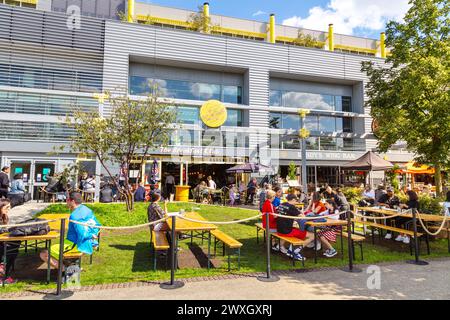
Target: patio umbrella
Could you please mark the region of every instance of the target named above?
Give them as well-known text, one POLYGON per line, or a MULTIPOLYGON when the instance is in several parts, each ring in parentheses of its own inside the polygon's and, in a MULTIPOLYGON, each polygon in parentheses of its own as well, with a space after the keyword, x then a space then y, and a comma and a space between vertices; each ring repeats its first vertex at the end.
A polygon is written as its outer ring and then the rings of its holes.
POLYGON ((409 161, 405 166, 405 167, 400 169, 399 172, 405 174, 431 174, 429 175, 435 174, 435 170, 433 167, 416 163, 413 161, 409 161))
POLYGON ((383 159, 373 152, 369 151, 359 158, 351 162, 345 164, 340 167, 343 169, 350 170, 373 171, 383 171, 391 169, 395 166, 392 163, 383 159))

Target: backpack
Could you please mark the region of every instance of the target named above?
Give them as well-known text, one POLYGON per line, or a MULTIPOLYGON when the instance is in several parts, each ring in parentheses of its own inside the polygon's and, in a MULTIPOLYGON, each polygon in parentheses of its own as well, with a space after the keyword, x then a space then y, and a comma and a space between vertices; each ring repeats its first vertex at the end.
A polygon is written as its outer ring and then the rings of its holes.
MULTIPOLYGON (((50 228, 47 222, 42 222, 44 223, 34 225, 26 226, 22 226, 9 228, 10 231, 9 236, 12 237, 19 237, 35 235, 44 235, 49 233, 50 232, 50 228)), ((35 219, 31 219, 21 222, 24 223, 30 223, 42 221, 46 221, 45 220, 37 218, 33 218, 35 219)))

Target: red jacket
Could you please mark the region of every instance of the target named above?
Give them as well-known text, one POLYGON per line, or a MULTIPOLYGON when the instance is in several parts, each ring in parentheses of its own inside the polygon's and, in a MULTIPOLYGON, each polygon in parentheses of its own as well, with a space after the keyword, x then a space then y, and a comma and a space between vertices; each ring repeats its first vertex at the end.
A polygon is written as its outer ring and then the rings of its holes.
MULTIPOLYGON (((275 213, 275 209, 270 200, 266 200, 263 205, 262 210, 263 215, 262 216, 262 223, 264 228, 266 228, 266 213, 275 213)), ((277 229, 276 218, 275 216, 271 215, 269 215, 269 228, 272 229, 277 229)))

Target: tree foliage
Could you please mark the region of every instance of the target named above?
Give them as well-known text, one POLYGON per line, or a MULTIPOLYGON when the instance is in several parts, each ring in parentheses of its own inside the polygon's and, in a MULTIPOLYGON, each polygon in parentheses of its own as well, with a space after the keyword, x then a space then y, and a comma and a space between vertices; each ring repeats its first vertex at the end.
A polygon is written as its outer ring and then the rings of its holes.
POLYGON ((323 44, 314 37, 311 35, 306 35, 302 32, 300 31, 299 30, 297 38, 293 41, 293 45, 307 47, 323 49, 323 44))
POLYGON ((198 6, 198 11, 195 13, 191 14, 187 22, 191 25, 191 29, 195 31, 208 33, 210 31, 211 25, 211 19, 210 17, 205 15, 203 10, 203 6, 198 6))
MULTIPOLYGON (((66 118, 66 124, 75 130, 75 135, 71 137, 70 150, 75 153, 92 154, 96 156, 114 184, 126 200, 128 210, 132 211, 134 202, 134 192, 132 186, 129 182, 128 175, 131 163, 138 163, 141 167, 150 153, 156 148, 167 144, 176 119, 174 109, 167 106, 168 101, 161 101, 156 93, 142 100, 133 100, 126 96, 107 97, 111 108, 111 114, 107 117, 103 117, 98 111, 88 112, 76 109, 71 116, 66 118), (126 175, 123 187, 119 187, 119 180, 115 177, 116 172, 111 172, 111 165, 120 167, 126 175)), ((141 180, 141 170, 138 170, 137 182, 141 180)))
POLYGON ((450 27, 450 5, 448 0, 410 0, 411 7, 402 22, 388 22, 386 33, 387 38, 386 45, 391 48, 390 56, 386 60, 385 64, 363 63, 362 71, 366 72, 369 78, 367 85, 368 104, 371 108, 371 115, 377 123, 376 135, 379 140, 378 146, 381 151, 386 151, 398 141, 406 141, 409 151, 415 153, 417 161, 427 164, 432 163, 436 169, 435 177, 438 193, 442 191, 441 168, 448 166, 450 159, 450 41, 449 35, 450 27))
POLYGON ((296 180, 297 176, 297 169, 295 164, 292 160, 289 164, 288 171, 288 176, 289 180, 296 180))

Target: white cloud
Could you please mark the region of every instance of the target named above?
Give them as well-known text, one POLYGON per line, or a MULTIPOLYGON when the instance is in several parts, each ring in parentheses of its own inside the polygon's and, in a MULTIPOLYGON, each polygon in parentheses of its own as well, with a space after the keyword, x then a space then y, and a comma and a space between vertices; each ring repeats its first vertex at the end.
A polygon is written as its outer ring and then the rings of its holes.
POLYGON ((335 32, 343 34, 352 34, 356 28, 361 28, 369 30, 383 30, 387 21, 392 20, 401 21, 405 14, 409 8, 408 0, 331 0, 325 8, 318 6, 314 7, 309 10, 309 15, 305 18, 294 16, 284 20, 282 24, 286 25, 324 31, 328 31, 328 24, 333 23, 335 32))
POLYGON ((259 16, 259 15, 263 15, 267 14, 267 12, 260 10, 259 10, 251 15, 254 17, 259 16))

